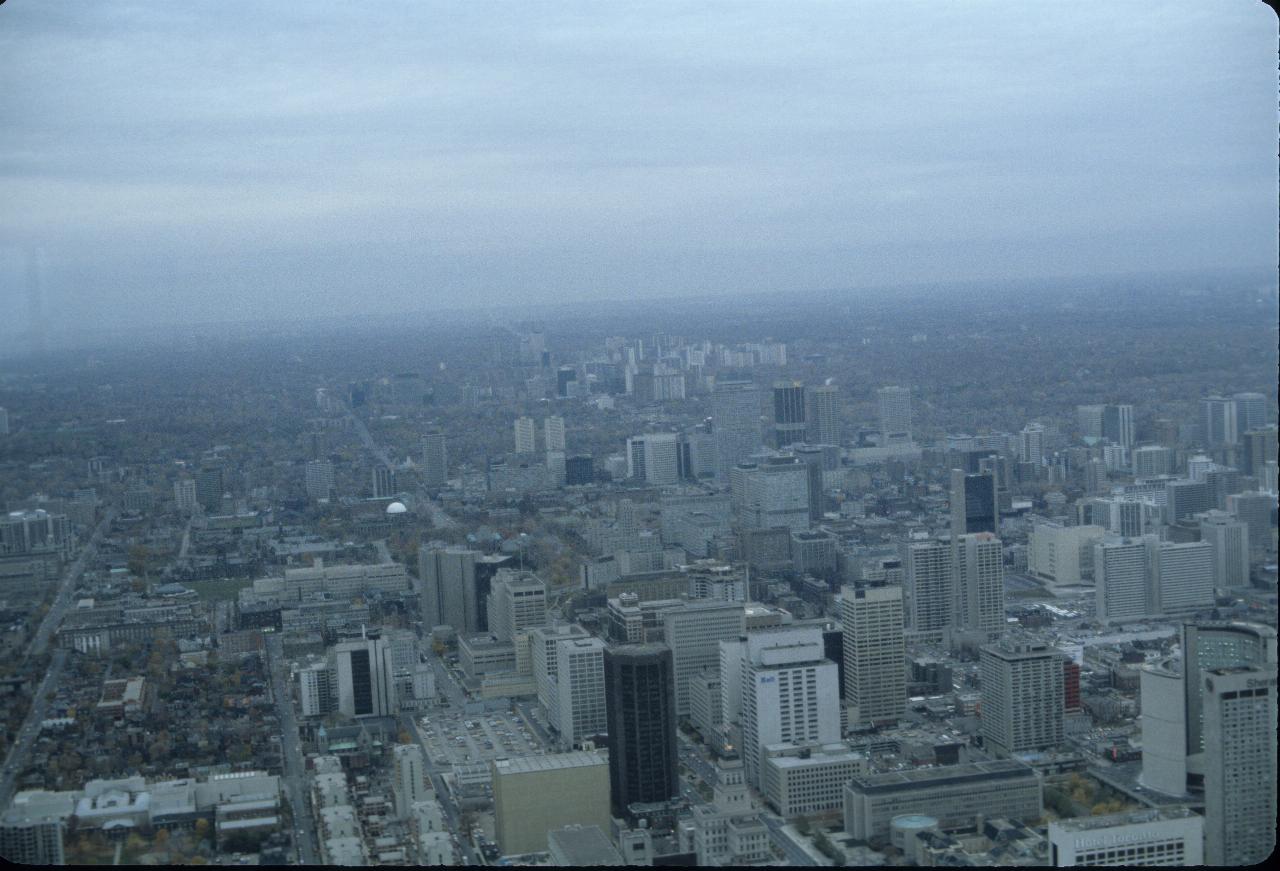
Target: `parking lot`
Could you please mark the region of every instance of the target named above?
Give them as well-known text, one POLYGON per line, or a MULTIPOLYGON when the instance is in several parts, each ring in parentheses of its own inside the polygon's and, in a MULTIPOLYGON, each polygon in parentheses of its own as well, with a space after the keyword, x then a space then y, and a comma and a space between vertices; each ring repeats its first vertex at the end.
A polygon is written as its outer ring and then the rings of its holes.
POLYGON ((470 715, 459 713, 433 713, 419 718, 420 733, 426 743, 429 755, 436 764, 453 765, 495 759, 539 754, 544 752, 536 736, 531 733, 517 715, 502 711, 470 715))

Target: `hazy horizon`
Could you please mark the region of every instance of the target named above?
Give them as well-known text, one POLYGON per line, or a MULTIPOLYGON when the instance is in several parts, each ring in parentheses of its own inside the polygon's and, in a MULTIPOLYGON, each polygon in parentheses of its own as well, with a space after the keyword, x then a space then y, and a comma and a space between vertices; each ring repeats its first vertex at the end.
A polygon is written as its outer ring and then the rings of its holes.
POLYGON ((1261 3, 1136 5, 916 4, 895 3, 609 7, 471 3, 206 7, 13 2, 0 7, 0 47, 9 84, 0 103, 0 305, 12 314, 0 337, 27 329, 26 251, 41 248, 44 310, 50 332, 286 319, 313 319, 639 297, 651 300, 1134 274, 1275 270, 1276 16, 1261 3))

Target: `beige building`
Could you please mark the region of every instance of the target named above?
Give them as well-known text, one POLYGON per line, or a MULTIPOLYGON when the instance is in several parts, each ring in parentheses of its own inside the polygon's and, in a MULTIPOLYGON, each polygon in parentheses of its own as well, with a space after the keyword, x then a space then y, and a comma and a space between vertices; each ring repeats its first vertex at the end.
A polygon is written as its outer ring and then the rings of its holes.
POLYGON ((526 757, 493 761, 492 772, 496 839, 503 855, 517 855, 548 850, 547 832, 569 825, 596 826, 608 832, 610 824, 610 786, 608 762, 605 755, 592 752, 573 752, 562 754, 526 757))

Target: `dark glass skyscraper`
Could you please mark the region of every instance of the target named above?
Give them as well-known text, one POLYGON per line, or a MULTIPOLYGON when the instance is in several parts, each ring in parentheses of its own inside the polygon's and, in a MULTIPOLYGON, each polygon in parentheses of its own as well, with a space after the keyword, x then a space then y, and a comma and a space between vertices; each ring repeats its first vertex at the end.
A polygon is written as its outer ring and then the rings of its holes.
POLYGON ((610 776, 611 805, 614 816, 624 817, 630 804, 663 802, 679 795, 675 684, 672 652, 662 644, 636 644, 609 647, 604 655, 610 776))
POLYGON ((775 447, 780 449, 795 442, 804 441, 806 429, 806 411, 805 388, 801 382, 777 382, 773 389, 774 421, 774 433, 775 447))
POLYGON ((968 474, 961 470, 952 470, 951 491, 952 536, 957 536, 969 533, 988 532, 998 535, 999 517, 995 474, 991 473, 968 474))

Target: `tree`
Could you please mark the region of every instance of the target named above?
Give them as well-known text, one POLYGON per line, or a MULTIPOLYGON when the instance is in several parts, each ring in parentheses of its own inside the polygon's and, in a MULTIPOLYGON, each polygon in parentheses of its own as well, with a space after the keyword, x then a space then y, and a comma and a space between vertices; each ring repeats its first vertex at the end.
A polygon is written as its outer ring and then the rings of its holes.
POLYGON ((208 835, 210 824, 207 818, 201 817, 195 821, 194 829, 197 840, 204 840, 208 835))
POLYGON ((811 830, 810 822, 807 816, 802 815, 796 819, 794 825, 798 832, 803 835, 808 835, 811 830))

